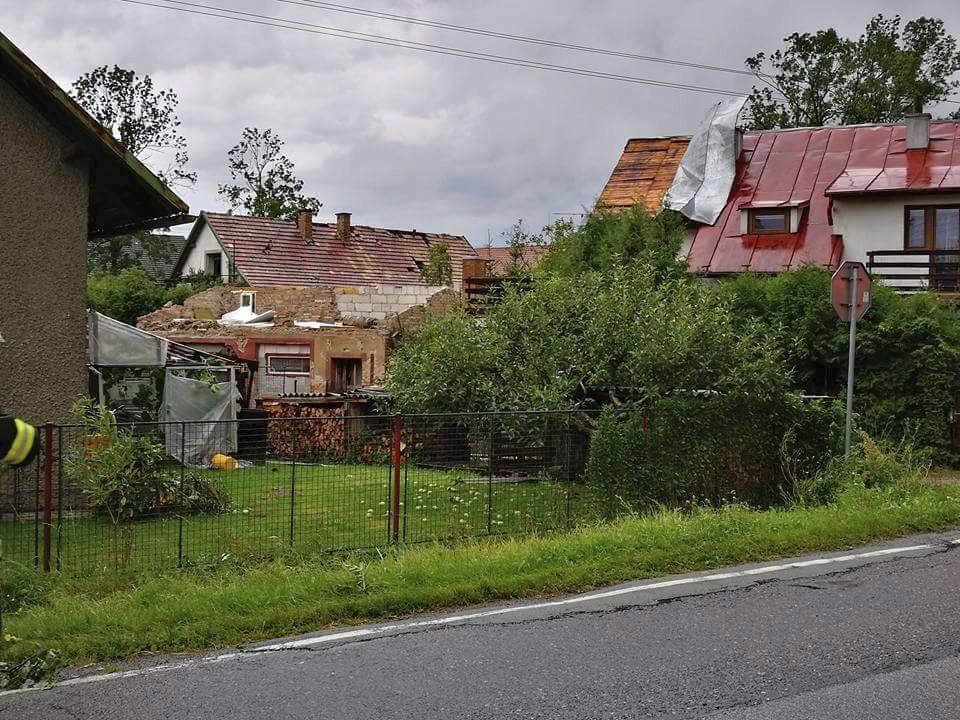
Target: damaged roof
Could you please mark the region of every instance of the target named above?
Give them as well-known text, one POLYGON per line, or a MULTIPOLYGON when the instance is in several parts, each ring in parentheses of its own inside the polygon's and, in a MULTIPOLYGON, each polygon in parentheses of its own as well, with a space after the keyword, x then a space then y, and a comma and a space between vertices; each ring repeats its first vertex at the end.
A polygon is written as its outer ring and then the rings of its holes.
POLYGON ((348 241, 338 238, 336 223, 314 223, 310 242, 302 237, 294 220, 278 219, 203 212, 192 230, 177 270, 185 259, 204 223, 208 224, 241 277, 252 286, 358 286, 387 284, 404 285, 424 284, 420 274, 421 266, 427 262, 431 246, 445 242, 452 262, 452 279, 455 285, 462 280, 462 259, 476 256, 476 252, 463 236, 387 229, 354 225, 348 241))
POLYGON ((483 247, 476 250, 476 255, 488 261, 490 273, 496 277, 504 274, 514 267, 518 267, 523 270, 532 270, 549 249, 548 245, 528 245, 517 250, 507 247, 483 247))
POLYGON ((855 126, 748 132, 743 137, 743 151, 738 161, 736 178, 726 205, 715 226, 699 225, 687 260, 690 271, 711 275, 745 272, 774 273, 812 263, 832 270, 842 256, 842 238, 834 231, 831 200, 836 197, 898 192, 960 191, 960 122, 930 122, 930 140, 927 148, 906 150, 904 125, 855 126), (741 210, 753 207, 799 208, 801 215, 797 232, 781 234, 742 234, 741 210))
POLYGON ((623 210, 641 202, 650 214, 654 214, 660 211, 663 198, 673 181, 681 160, 691 139, 688 135, 651 138, 637 138, 628 140, 622 154, 598 200, 597 206, 623 210))
POLYGON ((183 222, 188 206, 14 44, 0 32, 0 78, 8 82, 51 124, 75 145, 72 149, 90 161, 90 204, 88 230, 91 237, 115 235, 139 229, 167 226, 183 222))

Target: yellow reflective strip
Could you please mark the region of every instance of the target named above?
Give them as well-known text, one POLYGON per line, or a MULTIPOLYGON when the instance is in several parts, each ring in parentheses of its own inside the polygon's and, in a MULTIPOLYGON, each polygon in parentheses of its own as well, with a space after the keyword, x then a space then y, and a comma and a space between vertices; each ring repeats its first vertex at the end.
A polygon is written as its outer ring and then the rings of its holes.
POLYGON ((14 421, 17 432, 14 440, 8 453, 2 460, 8 464, 15 465, 22 463, 27 457, 33 445, 36 432, 34 427, 16 418, 14 421))

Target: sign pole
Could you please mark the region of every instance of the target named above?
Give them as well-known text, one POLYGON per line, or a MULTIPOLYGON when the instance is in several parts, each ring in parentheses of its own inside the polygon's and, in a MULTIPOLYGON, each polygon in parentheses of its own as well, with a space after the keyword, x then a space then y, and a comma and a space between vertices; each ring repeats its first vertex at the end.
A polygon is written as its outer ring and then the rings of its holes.
POLYGON ((847 391, 846 402, 846 419, 844 453, 845 460, 849 460, 851 443, 854 384, 855 354, 858 299, 857 291, 858 277, 858 269, 855 265, 851 270, 850 295, 849 299, 850 313, 850 328, 849 335, 847 391))

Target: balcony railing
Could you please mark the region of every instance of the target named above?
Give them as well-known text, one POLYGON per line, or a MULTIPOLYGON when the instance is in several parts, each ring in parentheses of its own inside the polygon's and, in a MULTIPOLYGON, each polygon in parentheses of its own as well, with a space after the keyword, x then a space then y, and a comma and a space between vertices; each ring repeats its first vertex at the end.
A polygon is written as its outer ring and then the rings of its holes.
POLYGON ((891 287, 899 293, 914 293, 929 290, 950 293, 960 293, 960 250, 923 250, 881 250, 868 252, 868 270, 875 279, 891 287))

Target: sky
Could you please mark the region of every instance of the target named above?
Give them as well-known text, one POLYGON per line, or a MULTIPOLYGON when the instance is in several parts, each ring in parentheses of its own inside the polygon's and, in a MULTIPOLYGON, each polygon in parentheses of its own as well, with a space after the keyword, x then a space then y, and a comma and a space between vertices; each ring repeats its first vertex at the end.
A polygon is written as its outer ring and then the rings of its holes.
MULTIPOLYGON (((334 212, 351 211, 355 224, 466 235, 475 246, 502 244, 502 234, 519 220, 534 231, 564 213, 580 213, 594 203, 628 138, 691 133, 719 95, 514 67, 107 0, 0 0, 0 29, 65 89, 82 73, 102 64, 117 64, 152 76, 158 87, 172 88, 180 98, 179 114, 197 184, 175 188, 193 212, 227 210, 216 188, 228 180, 227 155, 245 127, 271 128, 285 140, 285 150, 305 184, 305 192, 323 201, 318 221, 333 221, 334 212)), ((960 4, 956 0, 860 1, 636 0, 339 0, 353 7, 644 55, 735 68, 754 52, 776 50, 789 33, 830 27, 856 37, 873 14, 941 17, 953 34, 960 34, 960 4)), ((736 91, 749 91, 751 79, 746 76, 573 51, 341 13, 309 5, 309 0, 188 0, 197 3, 312 24, 603 72, 736 91)))

